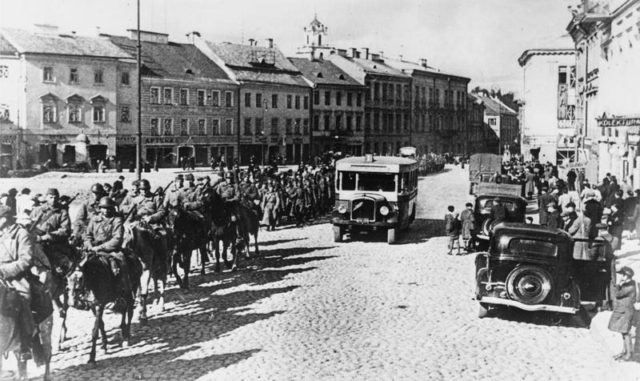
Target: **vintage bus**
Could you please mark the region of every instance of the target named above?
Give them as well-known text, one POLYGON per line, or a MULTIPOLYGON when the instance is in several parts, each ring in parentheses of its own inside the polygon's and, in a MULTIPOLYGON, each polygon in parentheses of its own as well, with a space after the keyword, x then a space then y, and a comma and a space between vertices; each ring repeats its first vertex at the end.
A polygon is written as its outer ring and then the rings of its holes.
POLYGON ((415 218, 418 187, 418 164, 414 159, 398 157, 374 157, 370 154, 363 157, 349 157, 336 162, 336 200, 332 218, 335 242, 341 242, 346 231, 352 233, 364 230, 387 230, 387 242, 391 244, 395 243, 398 231, 407 228, 415 218))

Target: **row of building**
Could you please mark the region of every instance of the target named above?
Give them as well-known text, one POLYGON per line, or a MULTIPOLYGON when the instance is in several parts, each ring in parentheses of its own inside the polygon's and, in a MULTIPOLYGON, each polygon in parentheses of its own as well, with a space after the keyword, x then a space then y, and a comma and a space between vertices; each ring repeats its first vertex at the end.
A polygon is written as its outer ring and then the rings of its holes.
POLYGON ((592 182, 601 181, 609 172, 620 180, 626 180, 636 188, 640 188, 640 167, 638 160, 640 137, 640 43, 640 0, 581 0, 576 6, 571 8, 571 19, 566 28, 573 42, 563 49, 533 49, 525 51, 518 60, 524 71, 523 99, 524 103, 521 114, 522 134, 522 153, 527 157, 538 157, 542 160, 559 163, 568 162, 567 167, 571 166, 584 169, 587 178, 592 182))
POLYGON ((504 109, 488 96, 468 94, 469 78, 440 72, 422 60, 418 63, 385 57, 368 49, 340 49, 326 44, 327 28, 315 18, 305 30, 305 43, 295 57, 287 58, 269 38, 264 45, 250 39, 247 44, 214 43, 201 38, 197 32, 191 33, 191 43, 174 43, 163 33, 141 31, 142 66, 139 74, 136 67, 137 31, 129 30, 130 36, 101 35, 91 37, 60 33, 55 27, 40 24, 34 32, 6 28, 0 29, 0 144, 2 164, 11 168, 49 161, 59 165, 112 159, 126 167, 135 161, 138 115, 142 118, 142 159, 160 166, 176 166, 183 157, 194 157, 197 164, 207 164, 212 157, 247 164, 252 156, 260 163, 278 157, 289 163, 296 163, 328 151, 352 154, 396 154, 401 146, 415 146, 420 154, 429 152, 463 154, 500 150, 499 134, 517 135, 517 128, 500 121, 504 109), (138 75, 141 82, 141 108, 136 107, 138 75))

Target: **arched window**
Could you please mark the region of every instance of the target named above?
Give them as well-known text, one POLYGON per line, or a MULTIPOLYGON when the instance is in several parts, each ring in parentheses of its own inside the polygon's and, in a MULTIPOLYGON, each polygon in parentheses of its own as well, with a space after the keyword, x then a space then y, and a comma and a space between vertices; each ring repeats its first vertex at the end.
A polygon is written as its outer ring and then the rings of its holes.
POLYGON ((57 105, 58 98, 54 95, 49 93, 41 97, 42 107, 42 120, 43 124, 53 124, 57 123, 57 118, 58 114, 57 105))
POLYGON ((82 123, 82 105, 84 102, 84 98, 76 94, 75 94, 67 98, 67 103, 68 123, 75 124, 82 123))
POLYGON ((105 111, 107 100, 103 97, 99 95, 91 98, 93 121, 94 124, 102 124, 106 123, 106 109, 105 111))

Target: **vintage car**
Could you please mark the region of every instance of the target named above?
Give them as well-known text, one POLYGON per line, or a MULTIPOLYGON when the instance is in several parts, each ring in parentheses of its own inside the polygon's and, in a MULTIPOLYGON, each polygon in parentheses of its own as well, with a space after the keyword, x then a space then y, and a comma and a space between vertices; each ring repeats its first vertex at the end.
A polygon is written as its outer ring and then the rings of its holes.
POLYGON ((575 239, 562 230, 549 228, 539 225, 516 223, 500 223, 494 229, 490 243, 489 251, 478 254, 475 259, 476 273, 476 299, 479 303, 479 317, 485 317, 492 310, 498 307, 512 307, 527 311, 547 311, 568 314, 575 314, 581 309, 581 302, 586 301, 599 303, 608 302, 611 291, 612 280, 615 276, 613 255, 608 241, 600 238, 590 241, 586 239, 575 239), (588 245, 591 259, 574 259, 574 244, 588 245))

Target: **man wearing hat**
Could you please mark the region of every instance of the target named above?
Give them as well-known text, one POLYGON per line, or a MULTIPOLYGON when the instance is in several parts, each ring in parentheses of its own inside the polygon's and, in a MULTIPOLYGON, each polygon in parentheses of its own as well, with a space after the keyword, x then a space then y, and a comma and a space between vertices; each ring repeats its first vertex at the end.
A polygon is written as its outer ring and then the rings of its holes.
POLYGON ((623 351, 614 357, 615 360, 626 361, 631 360, 633 353, 633 348, 630 333, 634 311, 634 304, 636 300, 636 283, 633 279, 634 273, 632 269, 624 265, 616 274, 620 274, 615 289, 615 298, 613 302, 613 310, 608 327, 611 331, 621 333, 623 340, 623 351))
POLYGON ((164 200, 163 205, 165 209, 170 207, 175 208, 182 205, 182 189, 184 181, 184 178, 182 174, 177 174, 169 190, 166 194, 164 200))
POLYGON ((107 195, 101 183, 92 184, 90 198, 81 204, 73 224, 73 235, 77 237, 82 236, 83 231, 92 217, 99 214, 98 205, 101 198, 107 195))
POLYGON ((91 218, 84 235, 84 241, 85 249, 95 253, 103 254, 108 258, 112 272, 118 283, 122 291, 126 291, 130 289, 129 273, 122 247, 124 230, 122 218, 115 211, 115 201, 107 196, 103 196, 98 202, 99 213, 91 218))
POLYGON ((161 202, 153 195, 149 181, 143 178, 139 183, 139 194, 132 199, 132 204, 135 209, 130 218, 132 220, 141 220, 154 226, 160 227, 160 225, 165 215, 165 209, 161 202))
POLYGON ((40 243, 44 251, 51 262, 56 272, 61 275, 67 273, 72 265, 71 259, 74 255, 74 251, 69 243, 69 239, 71 235, 71 225, 67 210, 61 207, 59 200, 59 191, 55 188, 49 188, 46 193, 46 203, 35 209, 30 216, 34 224, 32 231, 36 236, 36 241, 40 243))
MULTIPOLYGON (((20 356, 22 360, 30 359, 30 347, 35 326, 31 310, 31 286, 26 276, 33 264, 34 242, 32 237, 26 229, 15 223, 15 218, 10 208, 6 206, 0 206, 0 285, 3 295, 7 287, 15 289, 19 295, 16 322, 21 339, 20 356)), ((0 306, 0 308, 6 308, 10 306, 0 306)))
POLYGON ((541 189, 542 194, 538 197, 539 219, 539 225, 547 225, 548 217, 548 205, 553 202, 557 204, 557 199, 552 195, 548 193, 548 186, 543 185, 541 189))
POLYGON ((186 175, 185 180, 186 178, 185 185, 182 190, 182 198, 184 209, 189 212, 197 218, 204 222, 204 215, 201 210, 204 205, 204 201, 201 194, 196 186, 194 182, 194 177, 191 173, 186 175))

